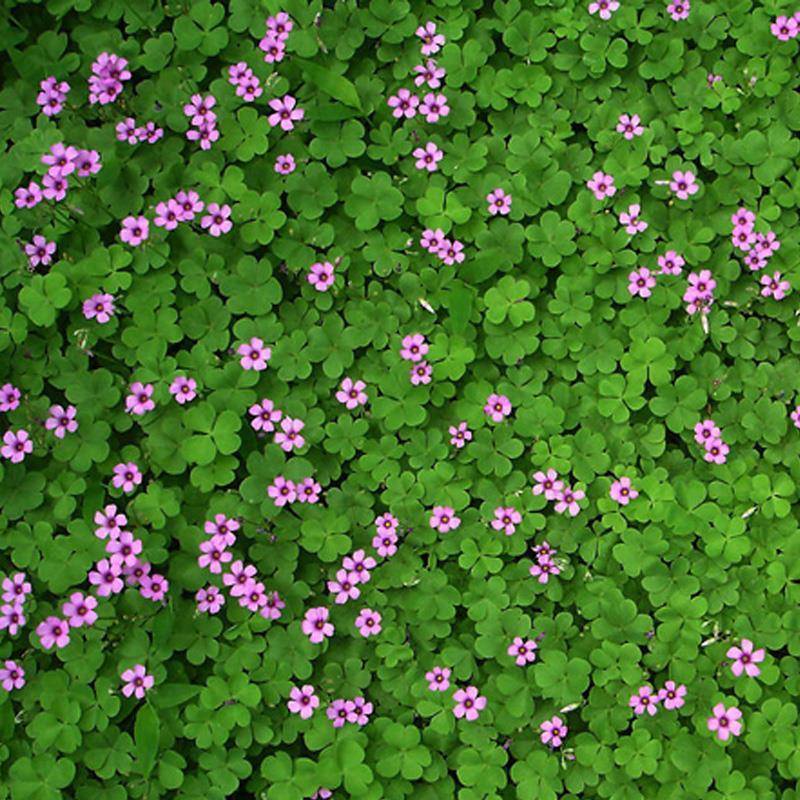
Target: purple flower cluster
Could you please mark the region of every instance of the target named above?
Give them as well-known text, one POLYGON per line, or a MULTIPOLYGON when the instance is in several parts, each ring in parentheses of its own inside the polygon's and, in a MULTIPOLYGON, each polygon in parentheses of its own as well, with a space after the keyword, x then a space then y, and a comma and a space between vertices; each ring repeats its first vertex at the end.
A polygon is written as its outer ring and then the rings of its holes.
POLYGON ((696 424, 694 430, 696 442, 704 446, 705 452, 704 457, 707 462, 718 464, 725 463, 729 452, 729 448, 722 438, 721 430, 712 419, 707 419, 696 424))
POLYGON ((190 127, 186 134, 187 139, 191 141, 198 141, 201 149, 209 150, 213 142, 219 140, 219 132, 216 126, 216 113, 212 110, 216 103, 216 98, 211 94, 204 97, 199 93, 191 96, 190 102, 184 105, 183 111, 190 121, 190 127))
POLYGON ((252 102, 262 95, 263 91, 259 79, 253 72, 246 62, 239 62, 229 67, 228 74, 229 83, 236 88, 236 95, 240 97, 246 102, 252 102))
POLYGON ((437 256, 445 265, 461 264, 465 259, 464 244, 457 240, 451 240, 446 237, 444 231, 438 228, 436 229, 425 229, 422 234, 420 241, 420 246, 431 254, 437 256))
POLYGON ((91 68, 92 74, 89 79, 89 100, 90 104, 106 105, 114 102, 122 91, 124 82, 131 78, 131 72, 127 69, 128 65, 127 60, 114 54, 102 52, 93 63, 91 68))
POLYGON ((284 58, 286 43, 294 24, 286 12, 281 12, 266 19, 266 35, 259 41, 259 47, 264 53, 264 62, 273 63, 279 62, 284 58))
POLYGON ((310 477, 303 478, 297 483, 278 474, 267 490, 267 495, 272 499, 275 506, 279 507, 296 502, 314 504, 320 500, 321 486, 314 478, 310 477))
POLYGON ((128 117, 117 124, 115 128, 117 141, 126 142, 131 145, 144 142, 154 144, 162 138, 164 133, 163 128, 157 127, 155 122, 149 121, 142 126, 138 126, 136 121, 133 117, 128 117))
POLYGON ((17 572, 2 581, 2 604, 0 608, 0 630, 7 630, 10 636, 14 636, 26 623, 24 608, 25 603, 32 590, 31 584, 28 582, 26 574, 22 572, 17 572))

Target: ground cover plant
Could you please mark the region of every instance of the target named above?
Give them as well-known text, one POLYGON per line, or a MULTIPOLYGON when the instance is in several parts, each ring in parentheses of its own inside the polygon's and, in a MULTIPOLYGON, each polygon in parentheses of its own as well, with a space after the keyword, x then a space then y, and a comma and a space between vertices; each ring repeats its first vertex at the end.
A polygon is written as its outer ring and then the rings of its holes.
POLYGON ((797 533, 800 433, 798 8, 782 0, 534 0, 230 1, 10 0, 1 12, 0 205, 0 800, 171 798, 551 799, 555 798, 797 800, 800 771, 800 537, 797 533))

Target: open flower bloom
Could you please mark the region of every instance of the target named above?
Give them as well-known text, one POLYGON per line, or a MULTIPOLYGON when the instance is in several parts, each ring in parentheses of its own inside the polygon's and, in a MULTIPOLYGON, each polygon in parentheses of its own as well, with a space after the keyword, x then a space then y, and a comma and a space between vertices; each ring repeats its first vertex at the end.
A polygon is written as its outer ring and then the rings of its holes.
POLYGON ((558 716, 554 716, 549 720, 543 721, 540 725, 541 734, 540 737, 541 742, 555 748, 560 747, 568 732, 568 727, 558 716))
POLYGON ((759 675, 761 671, 757 664, 764 661, 765 655, 765 648, 760 648, 754 651, 754 646, 752 641, 748 639, 742 639, 739 646, 733 646, 727 651, 726 656, 734 661, 731 665, 731 670, 734 676, 739 677, 743 672, 750 677, 755 677, 759 675))
POLYGON ((719 703, 712 708, 712 716, 707 719, 707 726, 709 731, 715 732, 718 738, 722 741, 727 741, 731 735, 736 736, 740 735, 742 728, 742 723, 740 722, 742 715, 741 711, 737 707, 726 708, 723 703, 719 703))
POLYGON ((120 675, 125 684, 122 689, 122 693, 126 697, 133 695, 138 699, 143 698, 145 694, 154 684, 154 677, 147 674, 144 666, 140 664, 136 664, 133 668, 126 670, 120 675))
POLYGON ((298 714, 303 719, 309 719, 313 714, 315 709, 319 706, 320 702, 319 698, 315 693, 314 687, 310 685, 304 685, 301 687, 292 687, 290 694, 290 699, 287 704, 289 711, 294 714, 298 714))
POLYGON ((460 689, 454 693, 453 698, 456 704, 452 711, 457 718, 465 718, 469 721, 473 721, 477 719, 480 713, 485 707, 487 702, 486 697, 479 695, 479 690, 474 686, 469 686, 465 689, 460 689))

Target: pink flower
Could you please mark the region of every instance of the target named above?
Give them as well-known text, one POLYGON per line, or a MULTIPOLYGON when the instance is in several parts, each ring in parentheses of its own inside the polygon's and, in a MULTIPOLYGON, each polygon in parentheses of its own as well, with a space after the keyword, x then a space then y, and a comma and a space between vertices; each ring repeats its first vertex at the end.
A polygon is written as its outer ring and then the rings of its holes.
POLYGON ((376 530, 379 533, 389 532, 396 533, 400 521, 390 513, 386 513, 377 517, 374 522, 376 530))
POLYGON ((92 625, 98 619, 97 614, 94 610, 97 606, 97 599, 90 595, 85 595, 81 592, 74 592, 69 596, 69 600, 62 605, 62 613, 71 628, 76 628, 86 625, 92 625))
POLYGON ((55 76, 49 76, 40 82, 40 91, 36 98, 36 102, 41 107, 43 115, 51 117, 61 112, 66 101, 67 95, 70 90, 70 85, 65 82, 59 82, 55 76))
POLYGON ((348 723, 357 724, 362 727, 367 724, 373 711, 373 704, 367 701, 361 696, 355 696, 352 701, 352 709, 349 710, 347 717, 348 723))
POLYGON ((273 591, 266 594, 266 602, 259 612, 261 617, 270 620, 276 620, 281 618, 283 609, 285 608, 285 604, 280 597, 277 591, 273 591))
POLYGON ((574 489, 568 486, 561 489, 556 498, 557 502, 554 508, 557 513, 562 513, 566 511, 574 518, 580 511, 579 501, 585 498, 584 490, 574 489))
POLYGON ((453 508, 445 506, 435 506, 432 511, 429 521, 430 527, 442 533, 446 533, 459 527, 461 523, 460 517, 456 516, 453 508))
POLYGON ((58 202, 65 198, 69 185, 67 179, 59 173, 55 174, 50 172, 44 176, 42 183, 44 187, 42 193, 44 198, 58 202))
POLYGON ((800 30, 800 23, 796 16, 788 17, 781 15, 774 20, 770 27, 770 32, 780 41, 788 41, 797 37, 800 30))
POLYGON ((278 155, 276 159, 274 168, 275 172, 285 176, 295 171, 296 167, 295 160, 291 154, 286 154, 284 155, 278 155))
POLYGON ((647 267, 642 267, 637 270, 631 272, 628 277, 629 283, 627 288, 631 296, 640 296, 644 298, 650 297, 656 284, 656 279, 647 267))
POLYGON ((616 129, 617 132, 622 133, 625 139, 630 140, 643 134, 644 129, 640 124, 640 117, 636 114, 631 115, 625 114, 620 115, 616 129))
POLYGON ((123 569, 123 574, 126 580, 127 585, 132 586, 140 586, 144 577, 149 575, 151 570, 151 566, 148 562, 138 561, 133 567, 127 567, 123 569))
POLYGON ((254 430, 269 433, 275 430, 275 423, 279 422, 282 416, 282 412, 274 406, 273 402, 267 398, 263 398, 261 402, 253 405, 248 409, 248 413, 254 418, 251 421, 251 426, 254 430))
POLYGON ((507 654, 515 658, 515 663, 519 666, 524 666, 535 661, 538 647, 537 643, 533 640, 524 640, 522 637, 516 636, 508 647, 507 654))
POLYGON ((271 33, 281 41, 286 41, 293 28, 293 22, 290 17, 286 12, 279 12, 273 16, 268 17, 266 21, 267 31, 271 33))
POLYGON ((719 740, 723 741, 727 741, 731 735, 736 736, 740 735, 742 729, 742 725, 740 721, 742 714, 740 710, 736 707, 726 708, 723 703, 719 703, 712 708, 712 716, 707 719, 707 726, 709 731, 715 732, 719 740))
POLYGON ((3 445, 0 449, 0 456, 11 461, 11 463, 19 463, 23 461, 27 454, 31 453, 33 449, 33 443, 28 433, 25 429, 20 429, 16 431, 10 430, 5 432, 3 436, 3 445))
POLYGON ((127 523, 127 517, 121 513, 117 513, 117 506, 113 504, 105 505, 103 510, 97 511, 94 516, 94 523, 98 526, 95 530, 95 535, 102 540, 108 537, 115 538, 119 536, 123 526, 127 523))
POLYGON ((120 232, 120 240, 133 246, 137 246, 148 239, 149 233, 149 224, 147 219, 143 216, 128 216, 123 220, 120 232))
POLYGON ((225 602, 225 597, 216 586, 210 585, 198 590, 195 596, 198 612, 214 615, 220 611, 225 602))
POLYGON ((213 94, 205 97, 199 94, 195 94, 191 96, 190 102, 183 106, 183 111, 186 116, 190 118, 190 123, 194 126, 199 126, 216 120, 216 114, 211 110, 216 104, 216 99, 213 94))
POLYGON ((459 449, 463 448, 467 442, 472 440, 473 436, 471 430, 469 429, 466 421, 462 421, 456 426, 450 426, 448 430, 451 437, 450 440, 450 444, 459 449))
POLYGON ((596 199, 603 200, 604 198, 613 196, 617 192, 614 182, 614 178, 610 175, 606 174, 601 171, 597 171, 587 183, 587 187, 593 192, 596 199))
POLYGON ((111 557, 112 564, 116 564, 120 572, 126 567, 134 567, 139 561, 138 556, 141 554, 143 546, 141 540, 135 538, 131 532, 127 531, 121 531, 118 537, 110 537, 106 544, 106 551, 111 557))
POLYGON ((140 592, 141 596, 154 602, 162 601, 169 589, 169 583, 166 578, 158 574, 154 573, 141 576, 140 582, 140 592))
POLYGON ((716 286, 716 281, 713 279, 712 274, 709 270, 701 270, 700 273, 690 273, 687 280, 697 296, 705 298, 711 297, 716 286))
POLYGON ((213 574, 221 574, 223 565, 232 561, 232 554, 226 549, 227 545, 224 537, 215 534, 211 539, 201 542, 199 546, 200 554, 197 563, 202 568, 207 568, 213 574))
POLYGON ((309 685, 304 685, 301 687, 292 687, 290 694, 290 699, 287 704, 289 711, 294 714, 299 714, 302 719, 308 719, 313 715, 314 711, 320 704, 319 698, 316 694, 313 686, 309 685))
POLYGON ((78 423, 76 419, 77 409, 69 404, 65 410, 61 405, 55 404, 49 408, 49 415, 45 422, 45 426, 47 430, 52 430, 57 438, 63 439, 68 432, 71 433, 78 429, 78 423))
POLYGON ((619 8, 619 4, 618 0, 593 0, 588 7, 589 13, 593 15, 597 13, 602 20, 606 20, 610 19, 613 13, 619 8))
POLYGON ((118 463, 113 470, 112 484, 115 488, 119 488, 125 493, 129 493, 133 491, 135 487, 141 484, 142 480, 142 475, 135 462, 118 463))
POLYGON ((273 110, 273 114, 269 115, 268 120, 269 124, 274 127, 279 125, 285 131, 290 131, 295 127, 294 123, 304 118, 304 109, 297 107, 297 100, 292 96, 287 94, 278 99, 274 99, 269 102, 269 107, 273 110))
POLYGON ((419 107, 420 114, 424 115, 427 122, 432 123, 437 122, 440 118, 448 116, 450 112, 447 97, 440 93, 427 93, 423 99, 419 107))
POLYGON ((679 21, 688 18, 690 10, 690 5, 689 0, 674 0, 666 7, 669 14, 674 21, 679 21))
POLYGON ((763 661, 765 657, 765 649, 761 648, 754 651, 752 641, 748 639, 742 639, 739 647, 733 646, 727 651, 726 656, 734 661, 730 668, 734 676, 739 677, 743 671, 750 677, 755 677, 759 675, 761 671, 757 664, 763 661))
POLYGON ((2 600, 13 605, 17 605, 22 606, 33 589, 24 572, 17 572, 11 576, 3 579, 2 584, 3 593, 2 600))
POLYGON ((659 697, 650 686, 644 685, 639 688, 638 692, 630 697, 629 701, 629 705, 634 711, 634 715, 641 715, 647 713, 652 716, 656 714, 659 697))
POLYGON ((639 204, 630 204, 625 212, 620 213, 619 218, 620 223, 625 225, 625 229, 628 234, 633 235, 637 233, 642 232, 648 228, 648 223, 639 218, 641 208, 639 204))
POLYGON ((428 682, 428 689, 431 691, 437 691, 442 692, 447 690, 450 686, 449 679, 452 671, 449 668, 436 666, 425 674, 425 678, 428 682))
POLYGON ((312 264, 307 275, 307 280, 318 292, 326 292, 333 284, 335 279, 334 270, 334 266, 329 261, 323 262, 316 262, 312 264))
POLYGON ((372 539, 371 544, 379 556, 386 558, 393 556, 397 551, 398 536, 392 531, 384 533, 377 533, 372 539))
POLYGON ((447 241, 443 230, 439 228, 435 229, 425 229, 420 239, 420 246, 426 250, 433 254, 437 254, 446 240, 447 241))
POLYGON ((230 566, 229 572, 223 574, 223 583, 229 590, 232 597, 241 597, 248 593, 251 587, 255 583, 256 569, 253 565, 246 565, 240 560, 236 560, 230 566))
POLYGON ((72 146, 65 146, 62 141, 51 146, 49 152, 41 158, 42 163, 50 167, 48 172, 52 174, 59 174, 63 176, 67 176, 75 170, 75 166, 74 161, 78 154, 78 150, 72 146))
POLYGON ((424 148, 420 147, 416 148, 412 154, 416 160, 415 167, 419 170, 425 169, 430 172, 435 172, 438 168, 438 163, 443 157, 443 151, 438 148, 433 142, 428 142, 424 148))
POLYGON ((799 403, 791 413, 790 416, 796 428, 800 429, 800 405, 799 403))
POLYGON ((82 310, 84 316, 87 320, 96 319, 98 323, 103 324, 107 323, 114 314, 115 310, 114 301, 114 297, 109 294, 105 293, 103 294, 96 294, 83 301, 82 310))
POLYGON ((345 406, 348 410, 352 410, 360 406, 365 405, 368 399, 367 395, 364 391, 366 384, 360 380, 353 382, 351 378, 347 377, 342 380, 339 391, 336 394, 336 399, 345 406))
POLYGON ((31 181, 27 187, 20 187, 15 190, 15 204, 17 208, 31 208, 36 206, 43 199, 43 195, 39 185, 35 182, 31 181))
POLYGON ((498 507, 494 509, 494 518, 491 523, 491 527, 497 531, 502 531, 507 535, 512 535, 515 531, 522 518, 521 514, 513 507, 498 507))
POLYGON ((297 484, 296 490, 297 492, 297 498, 299 502, 313 504, 318 502, 322 488, 320 484, 311 477, 307 477, 297 484))
POLYGON ((97 592, 100 597, 107 597, 113 594, 117 594, 123 590, 124 584, 121 577, 122 573, 121 567, 117 561, 106 559, 102 559, 95 564, 95 569, 90 571, 88 575, 88 579, 90 584, 98 587, 97 592))
POLYGON ((155 404, 152 398, 154 388, 152 384, 143 384, 140 382, 135 382, 130 387, 130 393, 126 398, 126 412, 139 416, 143 415, 155 408, 155 404))
POLYGON ((279 475, 274 479, 272 484, 268 488, 267 492, 269 497, 273 499, 275 506, 282 507, 288 503, 290 504, 297 500, 296 488, 293 482, 279 475))
POLYGON ((180 190, 175 197, 175 201, 180 209, 180 221, 192 221, 196 215, 202 212, 205 207, 204 203, 199 197, 198 193, 194 191, 185 192, 180 190))
POLYGON ((335 629, 333 624, 328 621, 329 615, 329 610, 325 607, 316 607, 308 610, 305 615, 301 626, 304 634, 308 636, 311 643, 316 644, 321 643, 326 638, 333 636, 335 629))
POLYGON ((459 689, 454 693, 453 698, 456 704, 453 710, 454 715, 459 719, 464 717, 468 721, 473 721, 477 719, 481 711, 485 708, 487 701, 484 696, 480 696, 477 687, 473 686, 469 686, 465 689, 459 689))
POLYGON ((44 236, 39 235, 35 235, 31 243, 25 245, 24 249, 27 256, 30 268, 37 268, 39 265, 46 266, 52 263, 52 257, 56 250, 56 243, 47 241, 44 236))
POLYGON ((416 36, 420 38, 423 42, 421 50, 423 56, 432 55, 438 52, 445 43, 445 39, 444 35, 436 33, 437 27, 434 22, 428 21, 423 25, 419 26, 416 31, 416 36))
POLYGON ((553 748, 559 747, 563 742, 568 732, 568 727, 558 716, 554 716, 549 720, 542 721, 539 726, 541 731, 540 740, 543 744, 548 744, 553 748))
POLYGON ((48 650, 55 646, 58 650, 69 645, 70 640, 69 631, 69 626, 67 622, 54 616, 49 616, 37 626, 36 633, 43 648, 48 650))
POLYGON ((25 670, 13 660, 5 660, 0 668, 0 685, 5 691, 10 692, 13 690, 23 688, 25 684, 25 670))
POLYGON ((677 198, 684 200, 697 193, 699 189, 694 173, 690 171, 681 172, 680 170, 673 172, 669 187, 672 192, 676 194, 677 198))
POLYGON ((729 451, 728 445, 720 439, 714 439, 705 443, 705 450, 704 459, 710 463, 721 464, 726 462, 729 451))
POLYGON ((133 668, 123 671, 121 675, 121 679, 125 684, 122 689, 122 693, 126 697, 133 695, 138 699, 142 699, 147 691, 154 686, 154 677, 147 674, 144 666, 140 664, 136 664, 133 668))
POLYGON ((416 115, 419 104, 419 98, 407 89, 401 87, 396 95, 390 96, 387 101, 387 105, 394 110, 392 112, 393 117, 410 119, 416 115))
POLYGON ((230 231, 232 227, 232 221, 230 220, 231 210, 230 206, 226 204, 220 206, 216 203, 211 203, 206 207, 207 214, 201 218, 201 227, 208 230, 209 234, 214 237, 218 237, 230 231))
POLYGON ((265 370, 272 354, 271 348, 265 345, 260 338, 252 337, 249 342, 241 344, 237 349, 237 353, 241 356, 240 363, 243 369, 248 370, 261 371, 265 370))
POLYGON ((281 430, 275 433, 274 441, 286 452, 301 448, 305 445, 305 440, 301 433, 305 423, 301 420, 284 417, 280 423, 281 430))
POLYGON ((532 494, 537 495, 544 494, 546 500, 551 501, 557 499, 563 487, 563 482, 559 480, 558 473, 553 469, 548 469, 547 473, 540 471, 536 472, 532 478, 537 482, 532 488, 532 494))
POLYGON ((14 410, 19 406, 21 394, 20 390, 10 383, 6 383, 0 387, 0 412, 6 412, 14 410))
POLYGON ((778 301, 782 300, 790 291, 791 285, 789 281, 783 280, 780 271, 775 271, 772 276, 767 275, 763 275, 760 280, 762 286, 761 295, 765 297, 772 297, 778 301))
POLYGON ((712 88, 718 82, 722 81, 722 76, 711 73, 707 73, 707 84, 708 88, 712 88))
POLYGON ((234 518, 229 518, 221 513, 215 514, 214 520, 206 520, 204 523, 204 531, 207 535, 214 536, 220 536, 224 539, 226 546, 232 546, 236 541, 236 533, 240 528, 240 522, 234 518))
POLYGON ((335 595, 334 600, 335 604, 344 604, 351 600, 360 598, 361 590, 357 587, 360 582, 358 574, 348 572, 346 569, 341 569, 336 572, 335 579, 327 582, 328 591, 335 595))
POLYGON ((543 555, 539 555, 537 561, 528 569, 531 576, 536 578, 540 584, 547 584, 551 575, 556 576, 560 574, 561 570, 557 564, 543 555))
POLYGON ((355 621, 355 625, 361 635, 366 638, 379 634, 382 630, 381 625, 381 613, 368 608, 364 608, 359 613, 355 621))
POLYGON ((334 728, 342 728, 348 720, 348 718, 355 710, 355 705, 352 701, 341 699, 336 699, 331 702, 326 710, 326 715, 333 723, 334 728))
POLYGON ((196 397, 197 382, 192 378, 188 378, 184 376, 177 376, 172 382, 169 387, 169 392, 180 405, 190 402, 196 397))
POLYGON ((627 477, 622 477, 612 483, 610 490, 610 497, 621 505, 628 505, 630 501, 637 498, 639 494, 638 491, 631 486, 631 479, 627 477))
POLYGON ((267 63, 277 63, 282 61, 285 55, 285 40, 282 40, 270 32, 259 41, 259 47, 264 53, 263 60, 267 63))
POLYGON ((451 265, 455 263, 462 263, 465 259, 465 254, 463 253, 464 245, 458 241, 451 241, 445 238, 441 242, 436 254, 446 265, 451 265))
POLYGON ((507 194, 500 188, 496 188, 489 193, 486 198, 490 215, 508 215, 510 212, 512 199, 511 195, 507 194))
POLYGON ((682 271, 682 267, 686 264, 684 258, 673 250, 669 250, 663 255, 658 256, 658 264, 661 269, 661 274, 679 275, 682 271))
POLYGON ((413 366, 409 373, 410 381, 413 385, 426 385, 432 382, 432 367, 425 361, 420 361, 413 366))
POLYGON ((370 556, 367 556, 364 549, 358 549, 350 556, 345 556, 342 562, 343 568, 356 577, 356 581, 360 583, 368 583, 371 577, 370 571, 376 567, 376 560, 370 556))
POLYGON ((413 72, 417 75, 414 79, 415 86, 419 87, 424 84, 433 89, 441 87, 441 79, 445 77, 446 73, 445 69, 437 66, 436 62, 429 58, 424 65, 418 65, 413 68, 413 72))
POLYGON ((400 352, 401 358, 415 362, 420 362, 428 352, 429 347, 424 335, 418 333, 405 336, 402 341, 402 347, 400 352))
POLYGON ((668 710, 675 710, 681 708, 685 703, 684 698, 687 692, 686 685, 677 686, 674 681, 666 681, 665 685, 658 693, 658 699, 662 702, 664 707, 668 710))
POLYGON ((155 210, 156 216, 153 223, 158 227, 163 227, 167 230, 172 230, 176 229, 183 216, 183 210, 180 204, 174 198, 168 201, 158 203, 155 210))
POLYGON ((78 155, 74 161, 78 177, 88 177, 101 171, 102 167, 100 155, 96 150, 79 150, 78 155))
POLYGON ((512 413, 512 406, 510 400, 504 395, 499 395, 492 392, 488 397, 483 409, 484 413, 494 422, 500 422, 512 413))
POLYGON ((26 618, 23 612, 24 608, 23 603, 13 604, 0 605, 0 631, 4 630, 8 630, 9 635, 14 636, 26 623, 26 618))

